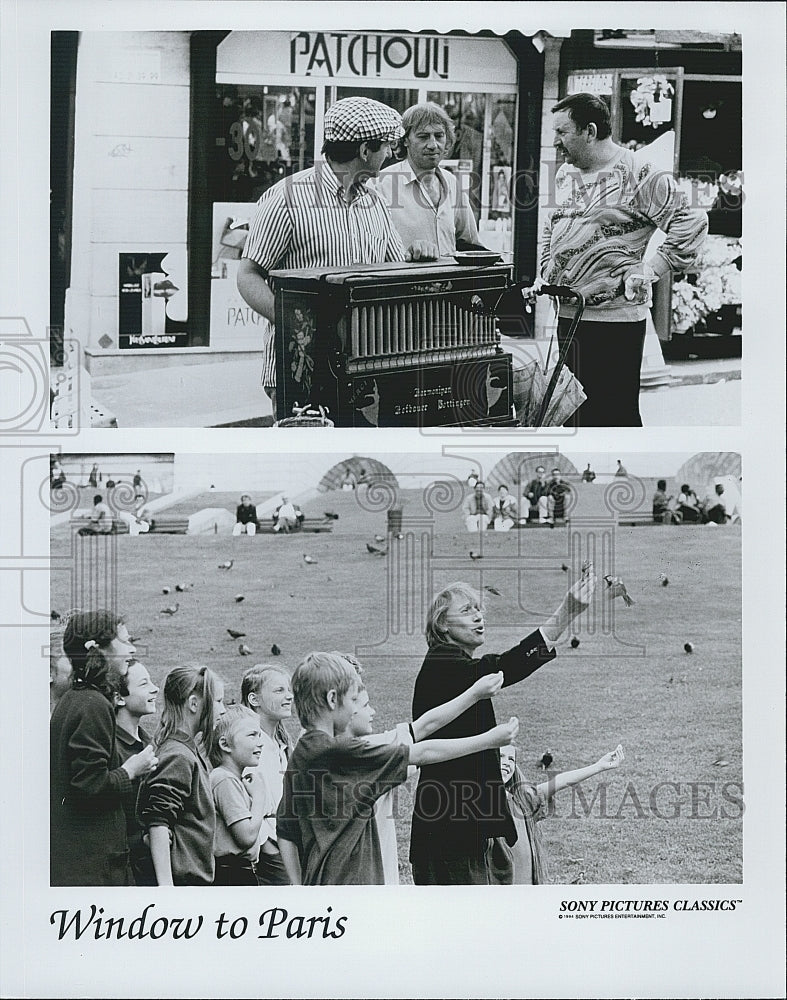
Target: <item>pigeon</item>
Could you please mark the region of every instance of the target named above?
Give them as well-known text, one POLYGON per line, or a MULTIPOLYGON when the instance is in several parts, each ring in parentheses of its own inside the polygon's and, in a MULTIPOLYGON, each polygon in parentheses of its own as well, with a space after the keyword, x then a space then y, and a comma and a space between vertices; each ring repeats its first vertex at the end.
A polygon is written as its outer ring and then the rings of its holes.
POLYGON ((475 552, 471 550, 469 553, 471 560, 478 560, 483 558, 482 554, 480 553, 475 552))
POLYGON ((162 588, 162 592, 164 595, 168 595, 171 591, 171 587, 166 586, 162 588))
POLYGON ((232 639, 238 639, 246 636, 246 633, 229 628, 226 629, 232 639))
POLYGON ((577 636, 573 636, 570 641, 570 645, 572 649, 576 649, 580 646, 580 641, 577 636))
POLYGON ((484 590, 495 596, 502 596, 500 591, 494 587, 489 585, 485 585, 484 590))
POLYGON ((379 534, 374 536, 374 538, 375 542, 380 543, 381 543, 385 541, 385 537, 379 534))
POLYGON ((336 513, 331 511, 324 511, 324 517, 328 519, 334 520, 338 520, 340 516, 336 513))
POLYGON ((275 643, 273 643, 270 650, 272 655, 277 656, 281 654, 281 650, 279 646, 275 643))
POLYGON ((367 542, 366 545, 367 551, 371 554, 375 555, 384 556, 387 554, 387 551, 379 548, 367 542))
POLYGON ((538 762, 539 766, 544 770, 546 770, 550 767, 553 762, 553 756, 551 750, 547 749, 541 757, 538 762))
POLYGON ((240 603, 245 599, 244 595, 240 594, 236 594, 234 599, 236 603, 240 603))
POLYGON ((693 648, 694 650, 693 644, 690 642, 686 642, 683 647, 685 652, 689 654, 693 653, 693 648))
POLYGON ((229 570, 233 567, 234 560, 229 560, 218 565, 218 568, 222 570, 229 570))
POLYGON ((713 766, 724 767, 730 766, 730 762, 721 757, 713 762, 713 766))
POLYGON ((318 563, 317 559, 307 554, 303 554, 303 561, 307 564, 312 565, 318 563))
POLYGON ((178 592, 184 592, 188 589, 193 589, 194 585, 193 583, 188 584, 182 583, 176 584, 175 590, 178 592))
POLYGON ((177 603, 173 606, 169 606, 163 609, 159 613, 164 614, 171 616, 177 613, 179 608, 179 604, 177 603))
POLYGON ((607 575, 604 578, 607 585, 607 595, 612 601, 618 597, 622 597, 626 606, 630 606, 635 603, 631 597, 627 593, 626 588, 621 578, 607 575))
POLYGON ((403 533, 398 533, 396 536, 397 540, 402 540, 404 537, 403 533))
POLYGON ((669 582, 669 580, 666 574, 662 573, 660 577, 661 586, 664 587, 668 586, 669 582))
POLYGON ((564 572, 569 572, 569 568, 570 568, 566 563, 562 563, 561 566, 561 570, 564 572))
POLYGON ((247 646, 241 642, 238 649, 240 655, 246 656, 251 654, 251 649, 247 646))
POLYGON ((60 613, 55 610, 52 610, 50 615, 51 621, 59 624, 62 620, 60 613))

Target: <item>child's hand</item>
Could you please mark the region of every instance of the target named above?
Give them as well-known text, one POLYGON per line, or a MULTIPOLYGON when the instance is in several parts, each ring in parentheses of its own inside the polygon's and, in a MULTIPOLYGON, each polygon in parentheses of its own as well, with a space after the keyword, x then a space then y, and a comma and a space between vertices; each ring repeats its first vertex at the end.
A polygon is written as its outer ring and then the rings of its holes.
POLYGON ((596 576, 592 561, 586 560, 582 566, 580 579, 570 588, 566 600, 570 612, 575 613, 581 612, 591 604, 596 584, 596 576))
POLYGON ((625 759, 622 745, 619 744, 614 751, 612 751, 606 754, 598 761, 598 765, 603 769, 609 769, 618 767, 623 760, 625 759))
POLYGON ((154 754, 153 747, 149 744, 139 753, 127 759, 122 766, 127 772, 129 776, 132 780, 146 775, 153 771, 158 763, 158 759, 154 754))
POLYGON ((501 670, 500 672, 485 675, 479 678, 472 686, 470 690, 476 701, 491 697, 500 691, 502 687, 504 679, 504 675, 501 670))
POLYGON ((492 745, 497 748, 508 745, 514 742, 518 733, 519 727, 519 720, 515 717, 511 717, 508 723, 499 725, 490 730, 489 734, 492 741, 492 745))

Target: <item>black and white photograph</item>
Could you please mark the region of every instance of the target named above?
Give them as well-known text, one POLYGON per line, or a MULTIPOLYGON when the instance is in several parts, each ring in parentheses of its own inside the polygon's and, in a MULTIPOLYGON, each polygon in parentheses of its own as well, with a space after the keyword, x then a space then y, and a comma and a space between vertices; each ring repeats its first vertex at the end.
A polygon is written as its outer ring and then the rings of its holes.
POLYGON ((785 995, 785 379, 785 7, 774 4, 323 2, 265 0, 0 0, 0 640, 3 644, 0 997, 466 997, 753 997, 785 995))
POLYGON ((338 426, 342 427, 541 426, 736 426, 741 418, 743 156, 741 35, 722 31, 591 29, 484 32, 324 31, 56 31, 52 33, 50 313, 54 425, 115 427, 338 426))
POLYGON ((483 460, 411 454, 265 456, 243 455, 61 455, 51 488, 50 875, 52 885, 510 885, 616 883, 742 883, 741 584, 742 475, 737 453, 599 455, 484 452, 483 460))

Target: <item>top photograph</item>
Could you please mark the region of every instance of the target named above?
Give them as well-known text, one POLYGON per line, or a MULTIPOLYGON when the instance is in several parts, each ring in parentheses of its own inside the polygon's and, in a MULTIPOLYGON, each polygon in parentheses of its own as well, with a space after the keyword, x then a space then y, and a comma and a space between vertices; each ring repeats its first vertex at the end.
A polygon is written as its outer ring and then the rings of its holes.
POLYGON ((50 204, 50 416, 53 429, 154 427, 533 428, 736 426, 741 424, 743 150, 741 35, 714 31, 614 29, 493 33, 320 30, 305 31, 55 31, 51 33, 50 204))

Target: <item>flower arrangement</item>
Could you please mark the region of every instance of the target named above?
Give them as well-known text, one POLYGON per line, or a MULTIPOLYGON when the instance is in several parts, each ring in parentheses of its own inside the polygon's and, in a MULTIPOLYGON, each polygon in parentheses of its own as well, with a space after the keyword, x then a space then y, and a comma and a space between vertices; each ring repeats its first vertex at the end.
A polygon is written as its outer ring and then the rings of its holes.
POLYGON ((704 320, 707 316, 717 313, 725 305, 741 303, 741 272, 736 263, 742 255, 740 240, 718 236, 709 236, 693 270, 697 273, 695 281, 683 278, 673 283, 672 296, 672 326, 678 331, 684 332, 704 320))
POLYGON ((637 87, 630 93, 630 100, 635 109, 636 121, 643 125, 658 128, 670 120, 671 116, 671 99, 675 89, 665 75, 653 75, 637 78, 637 87), (665 108, 659 108, 659 113, 654 113, 656 106, 665 103, 665 108))

